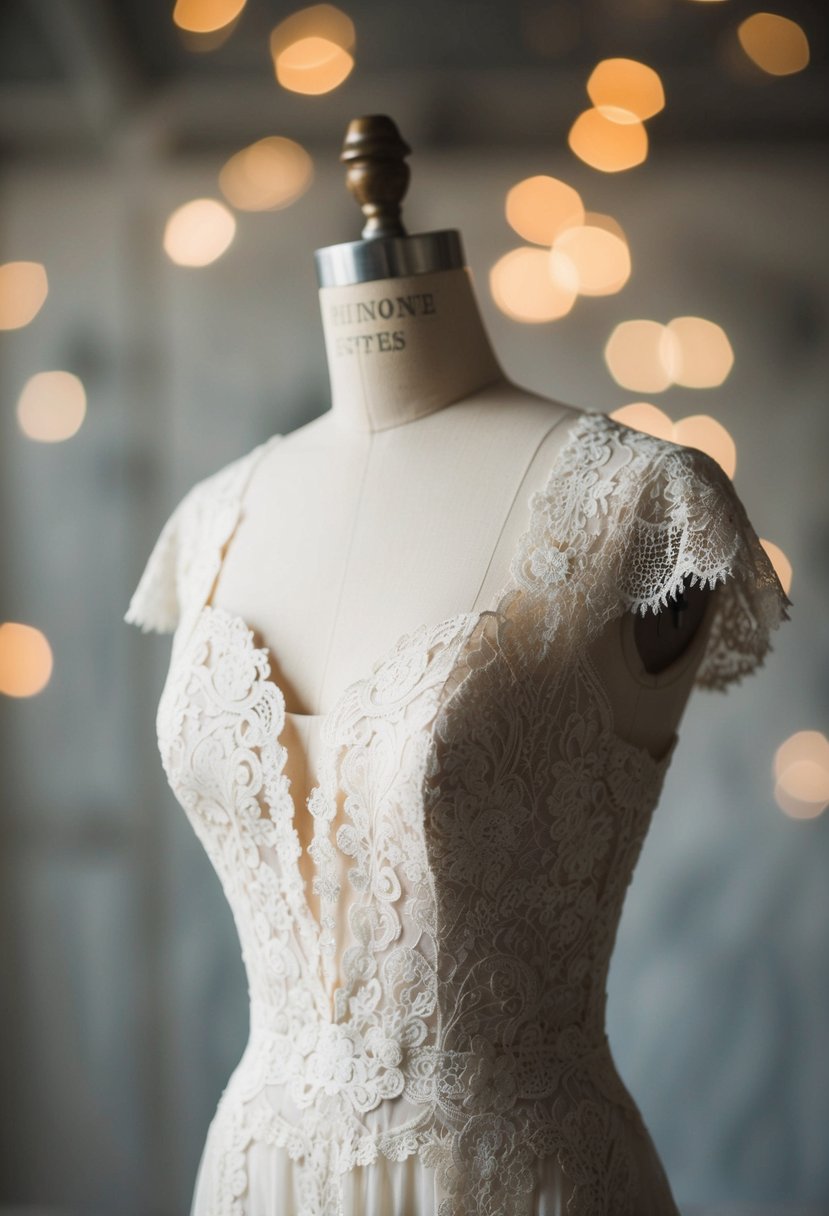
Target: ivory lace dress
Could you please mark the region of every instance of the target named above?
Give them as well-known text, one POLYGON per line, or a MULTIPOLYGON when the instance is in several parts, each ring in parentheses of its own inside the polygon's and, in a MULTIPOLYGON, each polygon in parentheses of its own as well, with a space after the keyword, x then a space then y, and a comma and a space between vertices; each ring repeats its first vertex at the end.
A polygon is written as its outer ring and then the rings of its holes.
POLYGON ((695 685, 719 690, 760 666, 790 603, 728 477, 708 455, 630 429, 602 414, 576 411, 543 489, 532 494, 507 584, 489 608, 422 625, 400 639, 320 717, 319 779, 302 808, 286 774, 284 695, 270 677, 269 653, 242 619, 207 603, 223 554, 241 515, 244 490, 259 460, 283 436, 275 436, 195 485, 173 510, 154 547, 124 619, 145 629, 174 632, 171 661, 157 712, 158 745, 167 779, 218 873, 238 929, 250 996, 250 1036, 209 1125, 190 1216, 677 1216, 669 1183, 636 1105, 617 1073, 604 1030, 607 973, 623 901, 678 738, 659 759, 616 734, 609 700, 585 649, 611 617, 660 608, 689 574, 703 586, 721 583, 695 685), (315 914, 303 880, 297 817, 312 816, 311 856, 320 911, 315 914))

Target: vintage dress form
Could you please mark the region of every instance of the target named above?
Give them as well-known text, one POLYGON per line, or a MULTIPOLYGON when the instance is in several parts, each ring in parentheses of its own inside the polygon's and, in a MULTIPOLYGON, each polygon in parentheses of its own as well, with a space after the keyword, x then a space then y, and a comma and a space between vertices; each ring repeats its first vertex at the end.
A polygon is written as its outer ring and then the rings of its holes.
POLYGON ((332 381, 332 411, 290 435, 275 435, 193 486, 171 513, 150 556, 125 618, 143 628, 174 632, 171 662, 156 716, 165 775, 217 870, 236 921, 250 988, 250 1038, 209 1127, 193 1197, 192 1216, 496 1216, 677 1215, 671 1189, 634 1101, 617 1075, 603 1028, 606 977, 623 899, 677 742, 677 727, 692 687, 722 689, 760 665, 789 602, 726 474, 704 453, 641 434, 599 413, 582 412, 525 392, 503 378, 483 333, 466 270, 452 270, 320 292, 332 381), (659 676, 646 675, 632 635, 635 614, 659 612, 687 582, 711 588, 705 619, 682 654, 659 676), (344 304, 399 295, 431 294, 433 310, 396 320, 406 345, 374 361, 340 337, 383 331, 386 322, 351 327, 344 304))

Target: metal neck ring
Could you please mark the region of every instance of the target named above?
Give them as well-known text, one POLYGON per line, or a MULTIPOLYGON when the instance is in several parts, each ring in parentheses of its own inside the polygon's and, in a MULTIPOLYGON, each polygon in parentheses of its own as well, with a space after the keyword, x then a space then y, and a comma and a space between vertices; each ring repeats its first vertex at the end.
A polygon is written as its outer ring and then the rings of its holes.
POLYGON ((317 249, 314 255, 317 278, 320 287, 343 287, 376 280, 407 277, 465 267, 465 261, 460 234, 457 230, 442 230, 415 235, 399 237, 382 237, 334 245, 317 249))

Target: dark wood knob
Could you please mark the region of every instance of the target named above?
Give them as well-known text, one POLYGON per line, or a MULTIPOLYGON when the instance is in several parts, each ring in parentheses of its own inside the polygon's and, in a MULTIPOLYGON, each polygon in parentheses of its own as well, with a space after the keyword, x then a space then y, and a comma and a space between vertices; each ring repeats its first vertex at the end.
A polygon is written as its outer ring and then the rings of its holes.
POLYGON ((366 221, 362 234, 364 239, 407 235, 401 220, 401 203, 409 184, 410 170, 404 158, 412 151, 401 137, 394 122, 386 115, 373 115, 354 119, 349 123, 340 159, 346 166, 346 181, 349 190, 360 206, 366 221))

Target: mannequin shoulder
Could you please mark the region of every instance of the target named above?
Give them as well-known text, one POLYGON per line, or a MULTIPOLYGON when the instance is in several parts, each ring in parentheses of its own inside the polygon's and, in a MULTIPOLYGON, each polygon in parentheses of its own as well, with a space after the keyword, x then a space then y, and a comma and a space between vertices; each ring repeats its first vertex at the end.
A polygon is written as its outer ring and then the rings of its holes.
POLYGON ((213 471, 206 474, 193 484, 182 501, 187 502, 191 511, 207 505, 235 501, 244 490, 255 468, 266 459, 270 451, 280 445, 284 438, 281 434, 276 433, 239 455, 232 458, 213 471))
POLYGON ((233 518, 238 511, 242 497, 254 470, 281 437, 274 435, 202 476, 187 489, 170 510, 160 536, 176 540, 179 545, 187 546, 194 543, 198 537, 219 522, 233 518))
POLYGON ((123 619, 145 631, 172 632, 178 625, 182 604, 186 601, 193 579, 198 578, 201 565, 227 539, 236 523, 244 490, 255 466, 275 436, 199 478, 179 499, 169 512, 155 540, 123 619))

